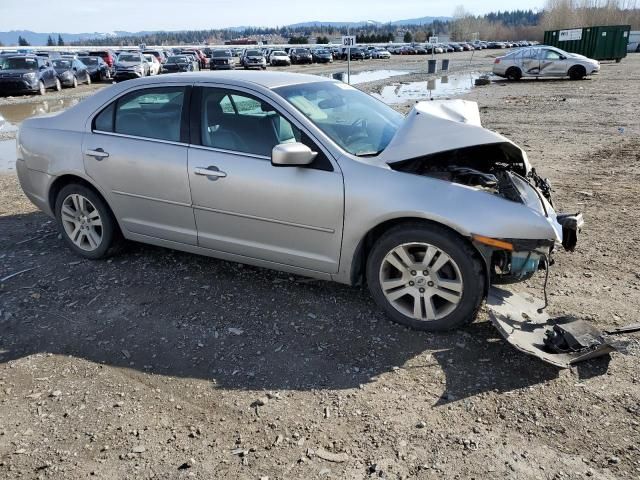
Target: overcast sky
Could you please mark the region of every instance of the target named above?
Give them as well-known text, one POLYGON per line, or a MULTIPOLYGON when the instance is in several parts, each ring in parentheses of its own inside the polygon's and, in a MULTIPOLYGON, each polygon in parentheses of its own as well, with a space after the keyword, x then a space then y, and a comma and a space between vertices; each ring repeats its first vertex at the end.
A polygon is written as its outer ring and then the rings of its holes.
POLYGON ((68 33, 155 30, 179 30, 217 28, 237 26, 274 26, 309 21, 358 21, 365 20, 388 21, 427 16, 451 16, 455 5, 462 4, 469 11, 477 14, 500 10, 538 8, 543 5, 544 0, 521 0, 515 3, 509 0, 472 0, 458 3, 439 0, 321 0, 316 3, 311 1, 270 0, 63 0, 0 0, 0 31, 17 30, 30 30, 38 32, 64 32, 68 33))

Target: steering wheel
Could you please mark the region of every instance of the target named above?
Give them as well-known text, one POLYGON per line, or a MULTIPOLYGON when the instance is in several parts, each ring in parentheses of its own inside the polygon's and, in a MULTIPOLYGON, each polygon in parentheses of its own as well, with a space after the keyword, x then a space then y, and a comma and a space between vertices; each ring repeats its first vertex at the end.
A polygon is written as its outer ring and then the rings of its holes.
POLYGON ((367 138, 367 128, 368 124, 366 118, 359 118, 352 122, 351 127, 361 127, 357 131, 347 136, 344 142, 348 144, 360 138, 367 138))

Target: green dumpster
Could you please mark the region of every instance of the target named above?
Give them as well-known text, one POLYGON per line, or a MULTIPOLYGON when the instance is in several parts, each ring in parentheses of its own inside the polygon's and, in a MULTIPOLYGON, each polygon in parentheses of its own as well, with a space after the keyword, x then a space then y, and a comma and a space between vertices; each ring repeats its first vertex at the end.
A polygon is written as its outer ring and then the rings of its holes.
POLYGON ((626 52, 629 39, 630 25, 616 25, 614 26, 595 26, 558 30, 545 31, 544 36, 544 44, 557 47, 568 52, 580 54, 596 60, 615 60, 618 62, 626 56, 626 52))

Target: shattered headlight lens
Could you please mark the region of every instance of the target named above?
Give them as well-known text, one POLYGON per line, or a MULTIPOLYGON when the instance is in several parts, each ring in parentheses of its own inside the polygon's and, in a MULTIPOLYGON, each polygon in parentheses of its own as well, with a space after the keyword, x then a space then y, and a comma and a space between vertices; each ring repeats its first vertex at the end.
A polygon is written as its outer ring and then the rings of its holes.
POLYGON ((538 193, 535 188, 524 179, 518 175, 511 175, 512 180, 520 195, 524 204, 530 208, 541 213, 546 214, 544 209, 538 193))

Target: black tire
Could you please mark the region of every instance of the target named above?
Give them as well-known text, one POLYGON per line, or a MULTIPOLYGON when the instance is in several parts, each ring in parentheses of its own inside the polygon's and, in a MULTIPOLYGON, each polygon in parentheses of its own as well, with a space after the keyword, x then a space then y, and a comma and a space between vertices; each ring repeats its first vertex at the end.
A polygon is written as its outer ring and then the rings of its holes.
POLYGON ((472 247, 456 234, 436 225, 428 225, 413 223, 392 228, 381 236, 374 245, 367 259, 366 272, 366 278, 369 289, 374 300, 386 313, 392 321, 417 330, 439 332, 458 328, 473 322, 485 294, 485 277, 481 261, 472 247), (453 310, 448 315, 436 320, 419 320, 404 314, 395 308, 386 298, 381 287, 379 275, 382 263, 388 252, 400 245, 414 242, 423 242, 434 246, 449 255, 458 266, 464 287, 459 301, 453 310))
POLYGON ((585 76, 586 78, 586 70, 583 66, 577 65, 570 68, 568 73, 571 80, 582 80, 585 76))
POLYGON ((77 184, 69 184, 62 188, 56 198, 54 211, 57 225, 61 235, 71 250, 78 255, 88 259, 95 260, 108 257, 121 244, 121 234, 116 221, 110 209, 101 197, 91 189, 83 185, 77 184), (100 243, 96 249, 91 251, 84 250, 75 245, 67 233, 63 225, 61 212, 64 200, 72 194, 79 194, 86 198, 94 205, 100 216, 102 224, 102 238, 100 243))
POLYGON ((56 77, 54 89, 59 92, 60 91, 62 90, 62 85, 59 79, 57 78, 56 77))
POLYGON ((72 87, 74 88, 77 88, 78 86, 77 76, 76 78, 75 75, 72 83, 72 87))
POLYGON ((522 73, 520 69, 516 67, 511 67, 506 71, 505 75, 507 79, 513 81, 517 81, 521 79, 522 77, 522 73))
POLYGON ((44 96, 46 93, 46 89, 45 85, 43 81, 39 81, 38 84, 38 94, 42 96, 44 96))

